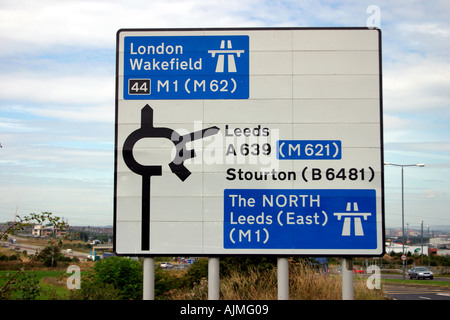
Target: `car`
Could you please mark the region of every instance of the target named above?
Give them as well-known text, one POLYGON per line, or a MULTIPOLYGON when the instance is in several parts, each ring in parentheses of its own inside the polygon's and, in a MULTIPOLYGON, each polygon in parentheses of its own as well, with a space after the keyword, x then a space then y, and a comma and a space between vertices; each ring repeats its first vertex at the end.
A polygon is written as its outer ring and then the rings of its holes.
POLYGON ((363 269, 359 269, 355 267, 353 267, 353 273, 358 274, 364 274, 364 270, 363 269))
POLYGON ((170 263, 166 262, 162 262, 160 265, 161 268, 173 268, 173 265, 170 263))
POLYGON ((429 278, 431 281, 433 278, 433 272, 427 268, 422 266, 418 267, 415 267, 409 270, 408 272, 410 279, 416 278, 418 279, 422 279, 429 278))

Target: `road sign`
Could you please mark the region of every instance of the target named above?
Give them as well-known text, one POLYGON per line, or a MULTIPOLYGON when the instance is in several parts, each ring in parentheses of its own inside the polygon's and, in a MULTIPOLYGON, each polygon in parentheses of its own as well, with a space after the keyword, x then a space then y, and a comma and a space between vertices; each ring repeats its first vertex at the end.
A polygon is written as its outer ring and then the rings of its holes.
POLYGON ((329 28, 312 29, 292 28, 262 29, 167 29, 120 30, 117 35, 115 174, 114 219, 114 251, 121 255, 201 255, 254 254, 299 255, 381 255, 384 249, 381 64, 381 35, 378 29, 352 28, 329 28))
POLYGON ((229 35, 225 38, 221 36, 158 36, 124 36, 123 93, 124 99, 144 100, 207 99, 248 99, 249 91, 249 37, 245 35, 229 35))
POLYGON ((355 249, 377 248, 376 238, 364 235, 376 233, 375 213, 376 209, 376 195, 374 190, 329 190, 287 189, 246 189, 234 190, 226 189, 225 193, 224 228, 224 244, 225 248, 247 248, 296 249, 314 249, 314 250, 347 248, 355 249), (335 212, 339 208, 346 208, 341 212, 335 212))

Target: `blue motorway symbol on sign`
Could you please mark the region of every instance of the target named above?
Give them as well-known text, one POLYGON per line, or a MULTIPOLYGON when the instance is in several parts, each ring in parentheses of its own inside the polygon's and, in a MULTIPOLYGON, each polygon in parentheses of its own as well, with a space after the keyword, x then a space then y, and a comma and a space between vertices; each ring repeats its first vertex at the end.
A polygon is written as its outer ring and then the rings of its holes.
POLYGON ((123 98, 136 100, 159 99, 249 99, 249 37, 245 35, 223 36, 125 36, 124 41, 124 63, 123 98))
POLYGON ((361 249, 377 249, 376 190, 346 190, 270 189, 225 189, 224 194, 224 248, 229 249, 328 249, 332 250, 361 249))

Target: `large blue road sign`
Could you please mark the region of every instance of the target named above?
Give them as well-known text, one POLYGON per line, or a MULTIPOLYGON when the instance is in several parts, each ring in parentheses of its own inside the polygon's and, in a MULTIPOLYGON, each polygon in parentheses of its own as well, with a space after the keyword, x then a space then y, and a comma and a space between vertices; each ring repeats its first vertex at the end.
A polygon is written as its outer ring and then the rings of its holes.
POLYGON ((149 99, 153 100, 170 99, 249 99, 249 37, 238 35, 230 36, 127 36, 124 40, 123 98, 127 100, 138 100, 149 99))
POLYGON ((225 189, 224 194, 224 247, 228 249, 334 249, 348 250, 371 249, 377 249, 376 196, 376 190, 314 190, 292 189, 225 189))

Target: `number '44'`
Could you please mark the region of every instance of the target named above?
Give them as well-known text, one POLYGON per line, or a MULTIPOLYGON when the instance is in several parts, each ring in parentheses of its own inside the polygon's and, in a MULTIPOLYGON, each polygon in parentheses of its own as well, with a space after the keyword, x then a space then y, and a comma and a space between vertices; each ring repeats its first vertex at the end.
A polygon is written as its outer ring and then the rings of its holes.
POLYGON ((146 93, 148 91, 147 84, 148 83, 144 82, 141 84, 140 85, 137 81, 132 87, 131 90, 137 92, 141 92, 146 93))
POLYGON ((146 95, 150 94, 150 79, 130 79, 129 82, 129 94, 146 94, 146 95))

